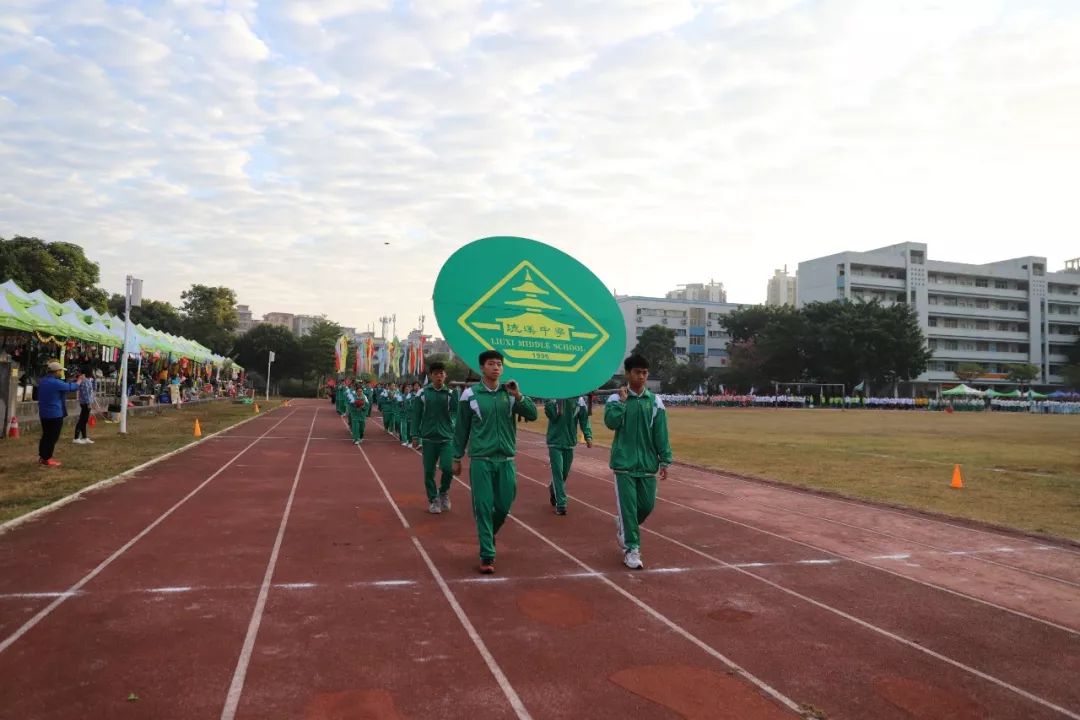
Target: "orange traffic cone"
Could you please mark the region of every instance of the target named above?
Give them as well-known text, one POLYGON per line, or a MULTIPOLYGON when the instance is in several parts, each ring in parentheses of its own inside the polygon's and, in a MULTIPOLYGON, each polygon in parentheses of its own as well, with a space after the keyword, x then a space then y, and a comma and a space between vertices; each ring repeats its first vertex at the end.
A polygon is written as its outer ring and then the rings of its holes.
POLYGON ((956 464, 953 471, 951 483, 951 488, 957 489, 961 489, 964 487, 960 465, 956 464))
POLYGON ((18 421, 16 416, 12 416, 9 427, 8 433, 8 437, 14 439, 18 439, 20 436, 18 421))
POLYGON ((260 409, 258 404, 256 402, 254 405, 254 411, 257 415, 260 411, 260 409))
POLYGON ((195 419, 194 426, 194 437, 198 438, 202 436, 202 433, 200 423, 198 419, 195 419))

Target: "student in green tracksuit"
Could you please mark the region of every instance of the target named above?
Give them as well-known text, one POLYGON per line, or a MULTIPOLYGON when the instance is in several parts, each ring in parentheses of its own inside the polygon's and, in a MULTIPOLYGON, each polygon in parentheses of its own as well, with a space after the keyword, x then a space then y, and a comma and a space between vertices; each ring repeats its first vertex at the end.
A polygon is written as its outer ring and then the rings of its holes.
POLYGON ((577 444, 579 428, 584 437, 587 447, 592 448, 592 430, 588 410, 588 405, 584 397, 548 400, 545 404, 545 412, 548 422, 546 437, 551 467, 552 481, 549 487, 550 501, 557 515, 566 515, 567 498, 565 492, 565 485, 574 457, 574 450, 577 444))
POLYGON ((347 408, 353 444, 360 446, 366 430, 366 420, 369 408, 366 396, 362 390, 358 392, 351 387, 346 387, 346 394, 347 408))
POLYGON ((479 359, 483 377, 481 382, 466 389, 458 401, 453 454, 453 474, 460 474, 462 458, 468 449, 470 457, 469 473, 474 515, 477 527, 480 550, 480 572, 487 575, 494 572, 495 536, 509 514, 516 492, 516 417, 530 421, 537 420, 538 413, 533 401, 522 393, 514 380, 501 385, 499 379, 503 370, 503 357, 499 352, 490 350, 480 354, 479 359))
POLYGON ((410 427, 412 435, 411 439, 414 449, 419 448, 423 439, 423 472, 430 513, 437 514, 451 509, 449 493, 453 480, 453 458, 454 420, 458 402, 458 393, 445 384, 446 375, 445 366, 442 362, 435 361, 430 364, 429 370, 430 384, 422 389, 414 398, 410 427), (437 488, 435 480, 436 464, 442 470, 441 483, 437 488))
POLYGON ((346 385, 343 378, 339 378, 336 387, 336 410, 339 416, 344 416, 347 410, 346 403, 346 385))
POLYGON ((668 466, 673 462, 669 438, 666 411, 662 401, 645 387, 649 372, 649 361, 640 355, 632 355, 623 362, 628 384, 609 397, 605 407, 604 424, 615 433, 610 455, 610 465, 616 478, 617 526, 619 543, 624 555, 623 564, 632 569, 642 569, 639 528, 655 506, 657 478, 666 480, 668 466))
POLYGON ((398 411, 398 419, 397 436, 400 441, 402 446, 408 446, 410 439, 409 425, 411 416, 413 401, 413 394, 407 382, 402 385, 398 411))
POLYGON ((391 382, 384 395, 384 403, 382 409, 384 428, 389 434, 393 435, 397 432, 398 418, 398 414, 397 410, 399 401, 397 387, 396 383, 391 382))

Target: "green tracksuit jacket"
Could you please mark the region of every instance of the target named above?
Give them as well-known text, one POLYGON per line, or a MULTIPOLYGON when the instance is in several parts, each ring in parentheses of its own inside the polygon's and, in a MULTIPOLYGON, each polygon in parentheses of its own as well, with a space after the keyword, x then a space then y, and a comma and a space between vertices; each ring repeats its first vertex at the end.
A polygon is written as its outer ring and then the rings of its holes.
POLYGON ((593 437, 587 402, 584 397, 555 400, 549 400, 545 405, 545 414, 548 420, 546 439, 548 447, 562 449, 574 449, 578 443, 578 432, 579 428, 586 441, 592 441, 593 437))
POLYGON ((516 426, 515 417, 519 416, 528 421, 535 421, 539 415, 532 399, 523 394, 521 402, 516 402, 501 384, 494 392, 479 382, 463 392, 458 403, 454 443, 454 459, 463 458, 467 448, 470 458, 497 459, 513 458, 516 453, 516 426))
POLYGON ((604 418, 605 426, 615 432, 610 455, 610 467, 618 473, 637 475, 655 475, 660 467, 672 464, 672 451, 670 445, 666 412, 663 402, 647 388, 640 396, 630 393, 626 402, 622 402, 617 393, 610 396, 605 406, 604 418))
POLYGON ((445 384, 441 390, 437 390, 431 385, 427 385, 413 399, 410 429, 412 441, 420 438, 433 441, 449 442, 454 439, 454 421, 456 416, 458 400, 458 392, 445 384))

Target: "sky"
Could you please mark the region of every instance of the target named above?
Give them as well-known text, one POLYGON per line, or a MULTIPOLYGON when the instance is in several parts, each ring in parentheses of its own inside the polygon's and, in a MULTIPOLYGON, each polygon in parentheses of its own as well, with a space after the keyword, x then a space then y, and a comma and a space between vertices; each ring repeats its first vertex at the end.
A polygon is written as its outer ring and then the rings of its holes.
POLYGON ((362 330, 384 315, 397 314, 399 333, 423 314, 437 333, 430 297, 439 268, 455 249, 482 236, 515 235, 544 241, 576 256, 618 294, 661 295, 681 283, 723 281, 730 302, 761 303, 774 268, 845 250, 866 250, 902 241, 928 242, 930 259, 980 263, 1023 255, 1045 255, 1052 271, 1080 253, 1080 3, 1070 0, 588 0, 529 2, 458 0, 197 1, 3 0, 0 17, 0 238, 24 235, 80 244, 101 267, 102 286, 119 293, 128 272, 144 279, 144 296, 176 303, 190 284, 227 285, 259 316, 270 311, 319 314, 362 330))

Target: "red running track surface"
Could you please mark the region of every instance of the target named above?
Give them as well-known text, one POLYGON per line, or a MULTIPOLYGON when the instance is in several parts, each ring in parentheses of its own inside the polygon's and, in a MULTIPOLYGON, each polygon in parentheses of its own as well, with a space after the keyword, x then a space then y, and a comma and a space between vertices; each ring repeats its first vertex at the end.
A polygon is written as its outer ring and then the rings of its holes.
POLYGON ((498 535, 498 573, 480 577, 466 474, 452 489, 453 511, 428 515, 418 454, 394 441, 373 417, 362 450, 350 444, 344 423, 325 402, 307 401, 276 410, 0 536, 0 718, 284 718, 356 720, 372 718, 781 718, 816 712, 830 718, 1080 718, 1080 555, 1069 548, 675 466, 643 536, 644 572, 623 568, 614 533, 614 493, 602 449, 580 450, 569 482, 570 514, 559 518, 550 511, 542 437, 520 434, 518 494, 512 517, 498 535))

